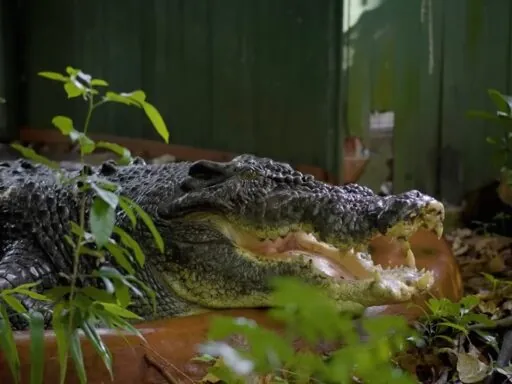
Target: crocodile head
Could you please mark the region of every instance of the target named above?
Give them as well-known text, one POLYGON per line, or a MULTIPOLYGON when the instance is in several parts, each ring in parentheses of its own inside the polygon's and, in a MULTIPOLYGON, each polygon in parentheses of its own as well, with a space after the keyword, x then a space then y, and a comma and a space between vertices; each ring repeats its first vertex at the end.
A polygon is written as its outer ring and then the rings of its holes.
POLYGON ((407 301, 429 289, 434 281, 430 271, 416 270, 414 256, 408 246, 408 238, 420 228, 427 228, 441 235, 445 209, 440 202, 415 190, 388 197, 380 197, 367 188, 357 185, 334 186, 316 180, 293 169, 290 165, 250 155, 241 155, 228 162, 199 161, 191 164, 186 178, 180 185, 181 195, 171 201, 161 201, 157 215, 161 227, 167 225, 173 262, 159 263, 168 284, 183 298, 203 308, 255 307, 268 305, 268 280, 277 276, 294 276, 321 286, 342 305, 348 302, 363 306, 380 305, 407 301), (373 264, 368 252, 368 245, 373 238, 383 234, 403 243, 406 249, 403 267, 384 269, 373 264))

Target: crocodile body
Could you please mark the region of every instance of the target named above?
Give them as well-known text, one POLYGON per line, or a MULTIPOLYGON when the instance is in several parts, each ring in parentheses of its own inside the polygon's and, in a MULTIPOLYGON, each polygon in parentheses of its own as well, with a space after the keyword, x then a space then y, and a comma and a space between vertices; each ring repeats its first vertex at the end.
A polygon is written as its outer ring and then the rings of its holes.
MULTIPOLYGON (((109 161, 98 167, 86 167, 87 173, 119 185, 121 194, 135 201, 149 214, 164 240, 165 248, 163 253, 158 250, 148 229, 139 220, 135 229, 122 209, 117 210, 115 223, 134 238, 145 252, 146 262, 144 268, 136 268, 137 277, 156 292, 156 312, 142 299, 129 308, 145 319, 181 316, 202 311, 224 308, 251 308, 268 306, 272 278, 280 276, 294 277, 321 287, 339 303, 340 310, 359 312, 369 306, 407 301, 431 288, 433 277, 429 271, 417 271, 410 253, 404 267, 386 271, 374 265, 366 253, 368 244, 373 237, 385 234, 404 241, 421 226, 439 232, 444 215, 443 205, 433 198, 416 191, 381 198, 367 188, 357 185, 334 186, 316 180, 295 170, 288 164, 250 155, 241 155, 228 162, 201 161, 148 165, 140 161, 124 167, 109 161)), ((70 222, 79 222, 82 193, 76 185, 63 183, 55 170, 24 160, 0 163, 0 216, 3 225, 0 234, 0 291, 31 282, 41 282, 35 289, 42 292, 55 286, 70 284, 65 278, 73 272, 73 248, 63 237, 70 232, 70 222)), ((81 257, 79 272, 85 273, 98 264, 94 257, 81 257)), ((23 296, 22 301, 27 308, 45 309, 45 304, 23 296)), ((18 330, 27 327, 22 317, 13 317, 12 323, 18 330)), ((78 177, 79 170, 62 171, 66 178, 78 177)), ((111 257, 103 261, 117 267, 111 257)), ((90 213, 86 208, 84 218, 90 213)))

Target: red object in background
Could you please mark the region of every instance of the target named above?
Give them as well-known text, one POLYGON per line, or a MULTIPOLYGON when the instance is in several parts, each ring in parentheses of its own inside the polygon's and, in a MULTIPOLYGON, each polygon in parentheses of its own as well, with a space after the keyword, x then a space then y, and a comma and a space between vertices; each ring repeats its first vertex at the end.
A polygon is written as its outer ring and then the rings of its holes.
POLYGON ((369 157, 367 153, 365 153, 365 147, 361 139, 355 136, 350 136, 345 138, 343 152, 343 174, 343 184, 351 183, 355 183, 359 180, 365 169, 369 161, 369 157))

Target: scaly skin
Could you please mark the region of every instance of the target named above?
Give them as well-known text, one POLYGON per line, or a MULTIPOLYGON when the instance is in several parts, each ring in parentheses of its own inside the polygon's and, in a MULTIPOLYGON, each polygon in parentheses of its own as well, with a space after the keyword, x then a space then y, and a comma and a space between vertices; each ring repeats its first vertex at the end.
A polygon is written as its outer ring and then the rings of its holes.
MULTIPOLYGON (((367 255, 349 250, 363 251, 373 236, 385 234, 405 240, 420 227, 440 231, 444 213, 442 204, 416 190, 389 197, 379 197, 369 189, 358 185, 332 186, 300 173, 287 164, 244 154, 226 163, 204 161, 149 165, 141 161, 122 167, 108 162, 97 168, 87 168, 87 172, 120 185, 122 194, 134 200, 151 216, 165 243, 165 253, 158 252, 149 232, 142 222, 133 230, 126 216, 119 208, 116 223, 137 240, 147 256, 145 268, 137 270, 137 276, 157 293, 156 315, 143 300, 129 308, 146 319, 180 316, 202 311, 223 308, 268 307, 271 278, 279 276, 295 277, 321 287, 339 303, 339 309, 359 314, 366 307, 407 301, 431 288, 434 279, 429 272, 417 271, 413 266, 390 270, 375 267, 367 255), (351 280, 327 273, 315 264, 316 254, 325 254, 331 263, 355 278, 351 280), (284 237, 288 232, 288 245, 277 251, 278 243, 258 240, 284 237), (306 240, 305 233, 316 236, 306 240)), ((76 186, 59 182, 55 172, 44 166, 21 160, 0 164, 0 215, 3 225, 0 235, 0 290, 39 280, 39 291, 67 283, 61 276, 72 274, 73 249, 63 238, 70 229, 70 221, 79 222, 80 193, 76 186)), ((81 257, 80 273, 88 271, 94 266, 92 257, 81 257)), ((11 321, 17 329, 27 327, 23 318, 14 316, 11 321)), ((39 303, 25 297, 22 302, 27 308, 42 307, 39 303)), ((65 177, 77 177, 78 171, 65 171, 65 177)))

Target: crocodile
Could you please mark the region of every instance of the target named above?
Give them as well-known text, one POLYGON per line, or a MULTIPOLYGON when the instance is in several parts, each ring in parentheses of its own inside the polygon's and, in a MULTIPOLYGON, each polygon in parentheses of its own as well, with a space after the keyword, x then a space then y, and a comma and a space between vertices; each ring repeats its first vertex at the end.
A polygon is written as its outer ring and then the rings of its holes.
MULTIPOLYGON (((416 190, 383 197, 358 184, 336 185, 325 183, 294 169, 290 164, 245 153, 225 162, 204 160, 149 165, 139 158, 127 165, 118 165, 112 160, 97 166, 85 166, 79 170, 59 170, 24 159, 0 163, 0 215, 3 225, 0 234, 0 291, 38 282, 34 289, 39 292, 70 283, 66 277, 73 273, 74 248, 65 240, 73 222, 77 223, 82 212, 88 218, 92 194, 79 183, 66 183, 62 177, 72 179, 84 174, 119 185, 118 192, 136 202, 152 219, 164 242, 164 251, 158 250, 150 231, 140 220, 133 226, 129 216, 119 207, 115 214, 115 223, 134 238, 145 252, 146 261, 143 267, 134 266, 135 276, 155 292, 156 310, 148 303, 146 295, 134 296, 130 309, 145 320, 157 319, 223 309, 248 308, 266 308, 271 306, 272 280, 277 277, 295 278, 320 288, 336 302, 340 311, 360 315, 367 307, 406 302, 429 291, 435 281, 431 271, 416 268, 413 252, 407 247, 409 237, 421 227, 442 235, 444 208, 441 202, 416 190), (406 250, 402 267, 386 269, 374 264, 367 247, 373 238, 383 234, 403 243, 406 250), (80 209, 83 196, 86 200, 85 211, 80 209)), ((78 267, 81 274, 98 267, 98 263, 119 269, 114 257, 110 255, 103 260, 93 257, 81 257, 78 267)), ((51 328, 51 304, 20 295, 21 303, 29 310, 45 310, 45 324, 51 328)), ((11 316, 11 323, 15 329, 26 329, 27 323, 23 316, 11 316)), ((80 284, 105 284, 102 279, 80 284)))

